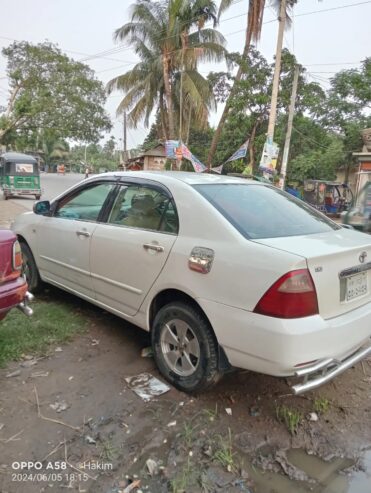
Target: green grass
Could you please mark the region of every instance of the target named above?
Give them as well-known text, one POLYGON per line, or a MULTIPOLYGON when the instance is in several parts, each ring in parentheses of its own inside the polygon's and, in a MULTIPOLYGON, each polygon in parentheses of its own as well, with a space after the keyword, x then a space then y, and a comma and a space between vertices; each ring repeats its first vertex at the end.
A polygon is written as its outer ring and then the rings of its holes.
POLYGON ((194 489, 192 485, 195 479, 194 475, 197 468, 193 468, 189 456, 187 462, 183 467, 176 477, 170 480, 171 490, 172 493, 188 493, 194 489))
POLYGON ((210 409, 204 409, 203 411, 205 415, 208 419, 208 420, 212 422, 215 421, 218 415, 218 407, 216 403, 214 410, 210 409))
POLYGON ((323 397, 319 397, 314 400, 314 409, 317 414, 325 414, 328 410, 330 405, 330 401, 326 398, 323 397))
POLYGON ((111 440, 107 439, 102 442, 99 459, 102 461, 107 462, 111 462, 118 457, 119 453, 119 450, 115 447, 113 445, 111 440))
POLYGON ((31 305, 34 311, 33 317, 27 317, 18 310, 14 309, 0 322, 0 366, 4 366, 9 361, 19 359, 22 354, 40 354, 46 351, 51 344, 60 343, 70 340, 74 334, 84 331, 87 325, 87 319, 76 313, 75 313, 71 305, 49 300, 35 302, 31 305))
POLYGON ((230 472, 236 471, 237 469, 235 462, 235 457, 236 453, 233 450, 231 430, 228 428, 228 437, 224 437, 218 434, 219 445, 214 454, 213 459, 230 472))
POLYGON ((193 425, 191 420, 187 421, 184 423, 183 428, 180 434, 180 436, 182 440, 187 448, 191 448, 193 444, 196 439, 196 435, 195 434, 199 425, 200 424, 193 425))
POLYGON ((291 435, 296 434, 299 426, 302 420, 302 414, 298 411, 296 409, 290 408, 284 405, 276 407, 276 416, 279 421, 285 424, 287 428, 291 435))

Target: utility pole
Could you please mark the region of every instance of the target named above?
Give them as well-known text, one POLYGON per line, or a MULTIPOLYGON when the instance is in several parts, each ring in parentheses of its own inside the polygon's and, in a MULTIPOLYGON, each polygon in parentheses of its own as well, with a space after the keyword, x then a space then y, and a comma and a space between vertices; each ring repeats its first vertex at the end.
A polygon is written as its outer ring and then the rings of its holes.
POLYGON ((279 188, 284 189, 287 170, 287 166, 289 153, 292 130, 296 99, 298 83, 299 71, 299 67, 300 66, 296 65, 294 75, 293 84, 290 102, 288 120, 287 130, 283 154, 279 185, 279 188))
POLYGON ((124 111, 123 118, 123 146, 122 159, 123 167, 124 171, 126 171, 126 167, 125 165, 127 158, 127 116, 126 111, 124 111))
POLYGON ((268 144, 272 144, 274 139, 274 134, 276 119, 278 94, 280 73, 281 67, 281 60, 283 40, 284 33, 286 21, 286 0, 281 0, 279 16, 279 26, 276 50, 275 65, 273 83, 271 101, 269 120, 268 126, 267 139, 268 144))
POLYGON ((123 150, 125 154, 127 150, 127 115, 125 110, 123 117, 123 150))

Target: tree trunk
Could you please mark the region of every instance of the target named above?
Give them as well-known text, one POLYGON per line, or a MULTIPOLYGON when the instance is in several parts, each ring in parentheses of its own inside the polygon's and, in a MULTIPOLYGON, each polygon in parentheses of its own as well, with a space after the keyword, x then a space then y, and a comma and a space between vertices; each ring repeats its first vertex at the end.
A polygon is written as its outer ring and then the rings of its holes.
POLYGON ((192 107, 190 104, 188 119, 187 129, 186 140, 186 144, 188 147, 190 133, 191 121, 192 111, 192 107))
POLYGON ((175 135, 174 116, 173 111, 172 96, 170 79, 169 66, 169 57, 166 53, 163 56, 163 72, 165 92, 167 110, 169 127, 169 138, 174 140, 175 135))
POLYGON ((249 165, 251 166, 253 175, 256 170, 255 153, 255 146, 254 146, 257 129, 261 121, 260 116, 258 117, 257 117, 253 126, 249 139, 249 156, 250 160, 249 165))
POLYGON ((21 88, 21 86, 16 86, 13 90, 13 91, 10 97, 7 109, 5 115, 6 118, 9 118, 10 115, 13 110, 15 100, 18 93, 21 88))
POLYGON ((183 136, 183 105, 184 101, 183 92, 183 80, 184 64, 184 60, 186 48, 187 40, 187 34, 184 30, 181 34, 181 43, 182 47, 181 52, 180 77, 180 81, 179 110, 179 140, 181 143, 183 136))
POLYGON ((163 95, 162 93, 160 96, 160 117, 162 133, 163 140, 168 140, 168 123, 166 120, 166 116, 164 108, 164 104, 163 95))
MULTIPOLYGON (((212 164, 220 137, 229 113, 232 101, 236 91, 238 82, 240 81, 243 73, 242 64, 238 68, 230 94, 225 104, 224 109, 213 137, 208 156, 207 163, 208 169, 212 168, 212 164)), ((245 44, 242 56, 242 63, 247 57, 250 48, 252 35, 251 29, 249 29, 249 13, 248 15, 247 26, 245 40, 245 44)))

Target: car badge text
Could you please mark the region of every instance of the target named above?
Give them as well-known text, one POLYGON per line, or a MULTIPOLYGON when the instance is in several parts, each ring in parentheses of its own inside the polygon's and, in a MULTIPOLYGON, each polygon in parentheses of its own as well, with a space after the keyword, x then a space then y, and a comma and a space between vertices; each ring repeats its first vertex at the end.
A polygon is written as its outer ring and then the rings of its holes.
POLYGON ((359 259, 360 263, 364 263, 367 257, 367 253, 365 251, 361 253, 359 257, 359 259))

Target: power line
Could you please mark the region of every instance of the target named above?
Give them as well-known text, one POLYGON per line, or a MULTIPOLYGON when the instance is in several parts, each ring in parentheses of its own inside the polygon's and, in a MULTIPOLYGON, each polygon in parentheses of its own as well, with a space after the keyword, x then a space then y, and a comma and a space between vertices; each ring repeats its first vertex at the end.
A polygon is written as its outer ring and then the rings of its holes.
POLYGON ((352 4, 348 4, 336 7, 329 8, 298 14, 297 14, 293 17, 298 17, 310 15, 314 14, 327 12, 339 10, 343 9, 362 5, 369 4, 371 3, 371 0, 367 0, 367 1, 360 2, 352 4))
POLYGON ((298 129, 293 126, 293 130, 299 134, 303 137, 308 141, 312 143, 317 145, 317 146, 327 150, 328 148, 328 146, 325 146, 307 136, 300 131, 298 129))
POLYGON ((333 63, 335 62, 323 63, 318 63, 306 64, 302 64, 302 65, 307 67, 312 66, 321 66, 340 65, 355 65, 363 62, 362 61, 361 59, 360 61, 352 62, 339 62, 333 63))
MULTIPOLYGON (((124 51, 128 49, 132 49, 130 45, 126 46, 115 48, 98 53, 98 55, 116 53, 124 51)), ((219 23, 225 22, 247 15, 248 11, 241 14, 230 17, 226 19, 221 20, 219 23)), ((179 36, 179 34, 173 34, 175 35, 166 36, 158 38, 158 41, 165 41, 179 36)), ((182 26, 186 26, 192 21, 197 21, 199 18, 199 16, 195 16, 195 17, 186 22, 180 23, 180 29, 182 26)), ((94 54, 89 57, 79 60, 83 62, 94 58, 99 57, 94 54)), ((244 0, 235 0, 230 4, 233 5, 241 2, 244 0)), ((204 26, 212 24, 210 20, 208 24, 207 22, 204 26)), ((160 32, 164 33, 167 31, 164 29, 160 32)))
MULTIPOLYGON (((336 7, 326 9, 322 9, 293 15, 293 18, 311 15, 319 13, 325 13, 331 11, 339 10, 352 7, 368 4, 371 4, 371 0, 360 2, 352 4, 348 4, 336 7)), ((225 19, 219 22, 221 23, 233 19, 247 15, 248 11, 241 14, 225 19)), ((232 33, 225 34, 225 36, 230 36, 245 31, 245 29, 241 29, 232 33)), ((278 21, 276 18, 262 23, 263 25, 278 21)), ((161 38, 158 40, 167 40, 178 35, 172 35, 167 37, 161 38)))
MULTIPOLYGON (((116 47, 99 52, 91 55, 85 54, 84 53, 85 57, 78 61, 83 62, 97 58, 108 59, 107 55, 119 53, 131 49, 131 45, 124 45, 124 44, 116 47)), ((293 15, 293 18, 321 13, 329 12, 362 5, 369 4, 371 3, 371 0, 360 2, 331 8, 312 11, 293 15)), ((248 11, 222 20, 219 22, 221 23, 225 22, 247 15, 248 11)), ((228 33, 224 36, 231 36, 241 32, 245 32, 245 28, 240 30, 228 33)), ((170 35, 172 36, 163 37, 158 39, 162 41, 178 36, 176 35, 170 35)), ((270 24, 268 23, 276 22, 277 18, 264 22, 263 21, 263 25, 270 24)), ((0 38, 12 41, 17 41, 16 39, 2 36, 0 38)), ((76 51, 69 50, 63 50, 67 52, 79 54, 84 54, 76 51)), ((231 4, 236 4, 241 2, 243 0, 236 0, 231 4)), ((115 59, 115 61, 122 61, 118 59, 115 59)), ((197 21, 197 18, 193 19, 197 21)))
MULTIPOLYGON (((109 49, 90 55, 81 52, 69 50, 62 50, 68 53, 83 54, 87 56, 78 61, 82 62, 88 61, 96 58, 109 59, 116 61, 123 61, 118 59, 108 58, 107 55, 118 53, 131 49, 131 46, 122 44, 116 47, 109 49)), ((293 19, 298 17, 339 10, 371 3, 371 0, 330 8, 312 11, 293 15, 293 19)), ((220 23, 235 19, 247 15, 249 11, 221 20, 220 23)), ((245 31, 245 28, 229 33, 225 34, 225 36, 231 36, 245 31)), ((277 21, 277 18, 263 22, 263 25, 269 24, 277 21)), ((170 35, 172 36, 163 37, 158 39, 164 41, 162 40, 170 39, 178 35, 170 35)), ((17 41, 16 39, 3 36, 0 36, 0 38, 12 41, 17 41)), ((113 67, 96 73, 101 73, 121 67, 113 67)), ((232 4, 240 3, 243 0, 235 0, 232 4)), ((343 64, 355 64, 358 62, 345 62, 343 64)), ((125 65, 135 64, 137 62, 127 62, 125 65)), ((311 64, 314 65, 323 65, 321 64, 311 64)), ((322 64, 326 66, 331 64, 322 64)), ((307 67, 312 65, 303 65, 307 67)), ((193 19, 197 21, 197 18, 193 19)), ((174 52, 178 50, 173 50, 174 52)))

